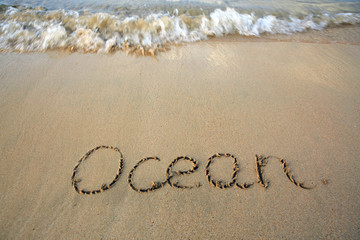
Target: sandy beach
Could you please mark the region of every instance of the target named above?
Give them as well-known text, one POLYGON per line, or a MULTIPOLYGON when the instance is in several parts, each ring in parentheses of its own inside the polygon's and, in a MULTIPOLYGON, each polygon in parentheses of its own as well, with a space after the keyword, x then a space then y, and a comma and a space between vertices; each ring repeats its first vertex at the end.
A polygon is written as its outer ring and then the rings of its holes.
MULTIPOLYGON (((53 52, 24 54, 0 53, 0 239, 358 239, 360 232, 360 188, 358 182, 360 175, 359 159, 360 153, 360 45, 291 42, 223 41, 218 40, 177 46, 157 56, 158 62, 150 57, 135 57, 119 52, 112 55, 53 52), (119 179, 112 188, 96 195, 80 195, 73 189, 71 179, 74 167, 84 154, 99 145, 118 146, 124 157, 124 167, 119 179), (152 181, 166 180, 166 170, 172 160, 185 154, 199 162, 199 169, 190 175, 175 177, 179 184, 193 186, 198 182, 202 186, 191 189, 176 189, 167 185, 150 193, 138 193, 129 187, 128 174, 135 164, 145 157, 158 156, 160 161, 148 161, 139 166, 132 178, 138 187, 150 187, 152 181), (255 183, 248 189, 219 189, 210 185, 205 174, 205 167, 209 157, 216 153, 232 153, 239 161, 240 167, 237 182, 255 183), (301 189, 288 180, 278 159, 271 159, 263 169, 264 176, 270 183, 266 190, 257 181, 255 154, 278 156, 286 160, 296 180, 316 188, 308 190, 301 189)), ((79 166, 80 187, 86 189, 99 189, 103 183, 110 183, 118 170, 119 153, 103 149, 95 152, 79 166)), ((214 160, 210 170, 213 178, 231 181, 233 159, 222 157, 214 160)), ((189 170, 192 165, 183 161, 176 165, 177 169, 189 170)))

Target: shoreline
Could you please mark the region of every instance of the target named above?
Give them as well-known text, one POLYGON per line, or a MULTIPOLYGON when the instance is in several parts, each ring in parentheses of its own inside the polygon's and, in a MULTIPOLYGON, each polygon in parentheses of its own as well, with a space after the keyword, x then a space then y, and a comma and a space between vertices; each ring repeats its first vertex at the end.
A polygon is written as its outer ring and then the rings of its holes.
POLYGON ((124 49, 115 49, 110 52, 79 52, 75 49, 67 48, 51 49, 43 51, 18 51, 0 50, 0 54, 14 53, 25 54, 45 53, 51 55, 65 56, 73 53, 82 54, 107 55, 111 57, 115 54, 126 54, 127 56, 144 57, 152 57, 156 59, 161 55, 165 55, 170 51, 179 47, 190 45, 203 44, 203 43, 212 44, 231 42, 258 43, 274 43, 278 42, 291 43, 320 44, 330 44, 351 45, 360 46, 360 24, 356 25, 346 25, 334 27, 330 27, 319 31, 315 30, 311 30, 304 32, 293 33, 289 35, 283 34, 265 34, 261 36, 245 36, 237 34, 231 34, 220 37, 210 37, 206 40, 202 40, 193 42, 169 43, 159 47, 154 50, 148 51, 149 49, 139 50, 128 48, 128 50, 124 49))

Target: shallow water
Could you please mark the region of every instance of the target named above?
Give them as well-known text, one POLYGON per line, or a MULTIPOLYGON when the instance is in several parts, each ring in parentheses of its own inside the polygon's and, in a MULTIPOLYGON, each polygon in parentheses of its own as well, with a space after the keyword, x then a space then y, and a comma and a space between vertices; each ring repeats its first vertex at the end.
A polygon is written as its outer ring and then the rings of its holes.
POLYGON ((205 40, 211 37, 217 37, 232 34, 261 37, 265 34, 288 34, 317 30, 346 25, 356 25, 360 23, 360 3, 356 1, 296 1, 292 0, 280 1, 217 1, 213 0, 193 1, 159 0, 150 2, 145 0, 127 1, 112 0, 108 1, 82 0, 47 1, 35 0, 0 0, 1 7, 0 16, 0 51, 17 51, 21 52, 42 51, 53 49, 67 49, 80 52, 109 52, 121 49, 128 52, 136 52, 153 55, 162 50, 167 44, 205 40))
POLYGON ((279 12, 297 13, 322 12, 326 11, 334 13, 345 12, 360 12, 360 3, 356 0, 314 0, 310 1, 300 0, 280 0, 282 1, 257 0, 253 1, 249 0, 188 0, 184 1, 180 0, 154 0, 150 1, 146 0, 65 0, 61 1, 55 0, 1 0, 0 4, 13 5, 20 5, 33 7, 37 7, 41 6, 50 10, 57 10, 61 9, 82 11, 85 10, 92 12, 122 13, 127 14, 144 14, 164 12, 180 8, 190 14, 195 14, 201 12, 200 8, 211 11, 217 8, 233 8, 241 12, 256 11, 261 12, 261 11, 270 13, 279 12))

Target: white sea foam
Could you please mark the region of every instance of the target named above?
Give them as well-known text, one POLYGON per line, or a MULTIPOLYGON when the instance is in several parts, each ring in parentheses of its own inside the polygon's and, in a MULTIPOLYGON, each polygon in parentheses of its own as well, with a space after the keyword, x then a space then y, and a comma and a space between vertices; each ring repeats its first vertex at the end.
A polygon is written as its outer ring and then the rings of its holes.
POLYGON ((4 51, 43 51, 51 49, 66 48, 81 52, 108 52, 117 49, 127 49, 133 47, 143 49, 154 49, 168 43, 191 42, 206 39, 210 36, 222 36, 230 34, 238 34, 246 36, 256 36, 261 37, 263 33, 274 34, 288 34, 310 30, 321 30, 330 25, 353 24, 360 24, 360 14, 348 13, 308 15, 301 17, 290 16, 277 17, 273 15, 258 16, 254 14, 240 13, 230 7, 224 10, 217 9, 208 15, 191 16, 179 15, 174 10, 174 15, 161 13, 157 14, 151 14, 142 18, 137 16, 122 17, 105 13, 95 13, 81 14, 75 11, 67 11, 63 10, 51 11, 40 9, 18 9, 10 6, 5 12, 1 13, 0 28, 0 49, 4 51))

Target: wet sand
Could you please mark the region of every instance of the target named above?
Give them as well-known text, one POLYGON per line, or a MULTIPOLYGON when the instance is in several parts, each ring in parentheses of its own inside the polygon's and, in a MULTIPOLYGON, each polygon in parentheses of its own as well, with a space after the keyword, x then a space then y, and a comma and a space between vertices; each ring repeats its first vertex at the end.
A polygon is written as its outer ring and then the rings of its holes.
MULTIPOLYGON (((359 45, 268 42, 209 41, 176 47, 158 56, 158 63, 149 57, 127 57, 123 52, 112 55, 70 54, 56 52, 24 54, 1 53, 0 61, 0 239, 258 239, 356 239, 360 232, 360 189, 357 181, 360 176, 359 158, 360 126, 360 49, 359 45), (88 151, 99 145, 117 146, 124 155, 124 168, 119 180, 114 187, 100 194, 91 196, 80 195, 72 188, 71 175, 78 160, 88 151), (129 188, 127 176, 133 166, 143 157, 158 156, 161 162, 149 161, 139 166, 133 181, 140 187, 149 187, 152 181, 165 180, 166 169, 172 160, 184 154, 199 161, 199 169, 191 175, 176 177, 180 184, 191 186, 200 181, 202 187, 191 189, 175 189, 167 185, 153 192, 141 194, 129 188), (244 190, 234 188, 222 190, 209 185, 205 176, 205 167, 208 158, 218 152, 235 154, 241 164, 237 182, 255 182, 251 188, 244 190), (270 183, 267 190, 256 183, 255 160, 255 154, 274 155, 285 158, 296 179, 316 188, 307 191, 297 187, 286 178, 278 160, 270 159, 264 170, 264 176, 270 183)), ((92 190, 112 181, 117 171, 119 154, 109 150, 98 150, 79 166, 80 187, 92 190)), ((210 171, 214 178, 230 181, 233 161, 229 158, 215 159, 210 171)), ((182 161, 177 167, 187 170, 192 166, 182 161)))

